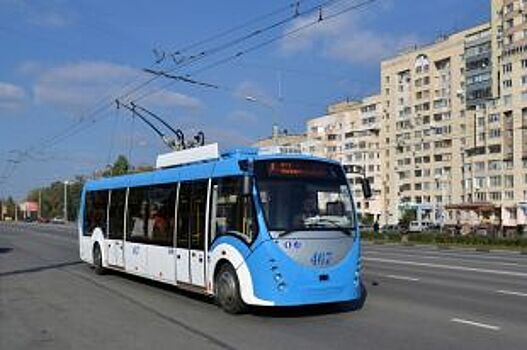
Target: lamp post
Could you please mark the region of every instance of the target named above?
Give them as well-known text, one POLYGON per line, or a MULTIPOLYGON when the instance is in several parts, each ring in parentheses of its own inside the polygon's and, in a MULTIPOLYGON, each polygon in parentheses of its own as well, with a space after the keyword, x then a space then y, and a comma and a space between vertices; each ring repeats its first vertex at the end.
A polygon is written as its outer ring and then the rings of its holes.
POLYGON ((67 196, 67 187, 69 183, 67 180, 65 181, 64 182, 64 201, 63 210, 64 222, 67 222, 68 220, 68 213, 67 196))

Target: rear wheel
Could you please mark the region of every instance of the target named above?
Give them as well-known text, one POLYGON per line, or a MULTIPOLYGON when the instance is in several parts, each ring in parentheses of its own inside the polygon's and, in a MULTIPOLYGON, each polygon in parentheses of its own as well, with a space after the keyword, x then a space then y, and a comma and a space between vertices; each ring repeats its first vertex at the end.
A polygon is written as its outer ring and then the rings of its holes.
POLYGON ((104 274, 105 270, 102 264, 102 255, 99 244, 95 244, 95 245, 93 249, 93 262, 94 270, 96 274, 100 275, 104 274))
POLYGON ((247 311, 247 306, 241 298, 238 278, 234 268, 229 264, 223 264, 218 271, 215 277, 214 289, 215 293, 215 299, 221 308, 228 313, 237 314, 247 311))

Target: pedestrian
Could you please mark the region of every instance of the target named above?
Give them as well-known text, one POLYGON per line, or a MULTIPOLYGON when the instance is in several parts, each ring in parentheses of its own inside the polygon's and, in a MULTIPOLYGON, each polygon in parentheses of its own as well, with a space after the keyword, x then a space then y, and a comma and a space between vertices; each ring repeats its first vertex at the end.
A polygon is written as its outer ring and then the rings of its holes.
POLYGON ((379 225, 378 221, 375 221, 373 225, 374 236, 375 237, 373 238, 378 237, 379 233, 379 225))

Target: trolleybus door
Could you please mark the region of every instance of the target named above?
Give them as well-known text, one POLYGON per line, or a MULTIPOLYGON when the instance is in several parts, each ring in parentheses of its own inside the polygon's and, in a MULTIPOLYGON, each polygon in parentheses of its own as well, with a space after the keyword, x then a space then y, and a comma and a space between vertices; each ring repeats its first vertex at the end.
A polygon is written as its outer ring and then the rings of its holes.
POLYGON ((110 204, 108 208, 108 237, 107 241, 108 247, 108 264, 115 267, 124 268, 124 220, 126 203, 125 203, 127 195, 127 189, 118 189, 110 191, 110 204))
POLYGON ((208 181, 198 181, 190 183, 181 183, 180 185, 177 214, 176 255, 177 281, 203 287, 205 286, 205 251, 206 210, 208 181))

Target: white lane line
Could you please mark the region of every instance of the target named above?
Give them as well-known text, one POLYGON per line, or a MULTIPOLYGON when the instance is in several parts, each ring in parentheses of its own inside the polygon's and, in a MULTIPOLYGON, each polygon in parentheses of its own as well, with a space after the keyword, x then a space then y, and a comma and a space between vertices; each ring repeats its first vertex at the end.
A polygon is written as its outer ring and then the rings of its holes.
POLYGON ((486 329, 494 330, 495 331, 499 331, 501 328, 498 326, 491 325, 473 321, 464 319, 456 318, 452 318, 451 321, 452 322, 469 325, 486 329))
POLYGON ((503 262, 504 258, 510 259, 510 257, 487 256, 483 256, 474 254, 458 254, 445 252, 441 253, 436 251, 422 252, 428 254, 426 255, 421 254, 418 252, 394 252, 378 250, 374 250, 369 248, 364 249, 364 254, 390 255, 407 256, 412 256, 429 259, 442 258, 461 260, 463 260, 481 263, 493 263, 503 265, 519 266, 523 265, 518 262, 503 262))
POLYGON ((403 260, 390 259, 380 258, 366 257, 362 257, 363 260, 368 261, 386 263, 415 266, 436 268, 443 269, 452 270, 484 273, 491 274, 503 275, 527 278, 527 273, 513 271, 499 270, 488 269, 459 266, 446 265, 442 264, 428 263, 419 262, 403 260))
POLYGON ((527 293, 519 292, 515 291, 503 290, 497 290, 496 293, 507 295, 519 296, 523 297, 527 297, 527 293))
POLYGON ((419 281, 419 278, 410 277, 406 276, 398 275, 385 275, 385 277, 391 278, 393 279, 409 281, 415 281, 413 282, 419 281))

